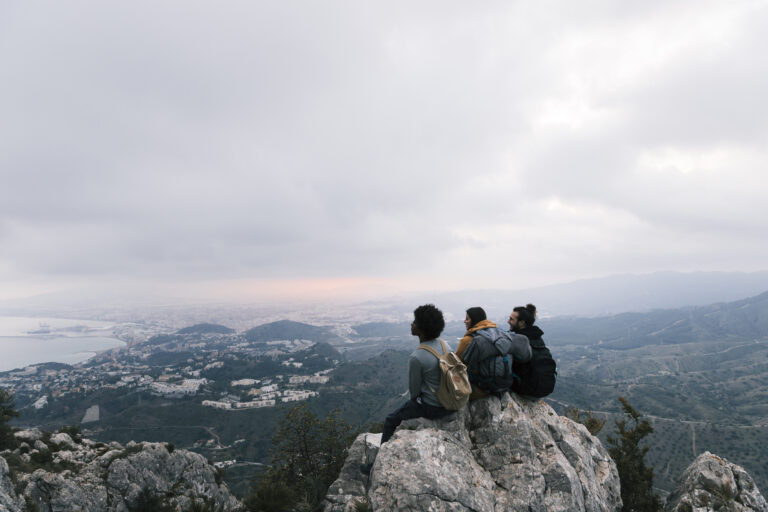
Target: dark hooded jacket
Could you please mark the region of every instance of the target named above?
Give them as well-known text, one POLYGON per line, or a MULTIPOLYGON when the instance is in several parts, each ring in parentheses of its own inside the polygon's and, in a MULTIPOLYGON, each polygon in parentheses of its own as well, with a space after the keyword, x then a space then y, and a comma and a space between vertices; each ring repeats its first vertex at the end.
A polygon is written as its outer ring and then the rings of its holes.
MULTIPOLYGON (((538 326, 534 325, 521 329, 516 329, 512 332, 523 335, 528 338, 529 342, 534 342, 535 345, 538 340, 543 346, 543 342, 542 338, 544 333, 538 326)), ((519 361, 516 359, 513 364, 513 369, 516 375, 520 377, 521 381, 526 381, 531 371, 530 358, 526 361, 519 361)), ((519 391, 514 385, 512 389, 517 392, 519 391)))

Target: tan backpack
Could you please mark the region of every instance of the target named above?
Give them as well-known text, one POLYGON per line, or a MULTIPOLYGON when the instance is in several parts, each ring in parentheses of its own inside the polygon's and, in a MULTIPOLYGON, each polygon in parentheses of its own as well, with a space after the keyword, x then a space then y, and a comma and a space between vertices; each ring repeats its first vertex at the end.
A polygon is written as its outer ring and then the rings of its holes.
POLYGON ((453 352, 449 352, 448 348, 444 341, 440 339, 443 350, 443 354, 439 355, 434 349, 421 343, 418 348, 426 350, 438 358, 441 375, 440 384, 437 390, 432 390, 436 395, 443 407, 449 410, 457 410, 463 407, 468 402, 471 392, 471 388, 466 367, 459 357, 453 352))

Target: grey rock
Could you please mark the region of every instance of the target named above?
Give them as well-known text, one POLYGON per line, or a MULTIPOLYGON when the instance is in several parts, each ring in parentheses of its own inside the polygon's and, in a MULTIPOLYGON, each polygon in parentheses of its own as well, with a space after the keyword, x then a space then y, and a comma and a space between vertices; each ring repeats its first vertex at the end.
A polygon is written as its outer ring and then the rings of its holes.
POLYGON ((102 511, 113 510, 108 508, 108 494, 102 480, 96 475, 86 473, 81 475, 76 475, 69 471, 65 471, 59 474, 46 472, 40 468, 32 474, 24 493, 26 497, 36 504, 40 512, 77 511, 102 511))
POLYGON ((559 416, 544 401, 532 402, 505 393, 501 398, 493 397, 475 401, 455 415, 436 421, 421 419, 404 422, 389 442, 377 450, 367 447, 365 435, 359 436, 353 445, 339 479, 331 487, 325 501, 325 512, 349 512, 356 502, 368 502, 374 511, 402 510, 459 511, 614 511, 622 509, 617 469, 602 444, 581 425, 559 416), (360 473, 361 461, 368 458, 370 453, 376 458, 369 475, 360 473))
POLYGON ((10 512, 23 512, 15 492, 14 487, 9 475, 9 468, 5 459, 0 457, 0 510, 10 512))
POLYGON ((39 452, 45 452, 50 451, 48 447, 45 443, 40 440, 36 440, 34 443, 34 448, 39 452))
POLYGON ((42 438, 42 432, 38 429, 34 428, 34 429, 21 430, 13 433, 18 440, 26 442, 32 444, 42 438))
POLYGON ((758 511, 763 512, 768 511, 768 504, 759 491, 753 479, 743 468, 709 452, 704 452, 696 458, 684 472, 674 491, 667 499, 665 510, 669 512, 699 512, 720 511, 725 512, 758 511))
POLYGON ((77 446, 69 434, 60 432, 52 435, 50 439, 51 444, 62 449, 75 449, 77 446))
POLYGON ((66 462, 77 464, 77 463, 81 462, 77 452, 72 451, 68 450, 62 450, 55 453, 54 459, 54 463, 59 464, 66 462))
POLYGON ((51 443, 66 448, 55 452, 54 463, 63 464, 67 469, 58 474, 39 469, 30 474, 16 474, 16 480, 24 489, 23 496, 17 496, 9 479, 6 461, 0 457, 0 510, 23 511, 25 499, 35 504, 40 512, 78 511, 101 512, 126 512, 135 505, 141 492, 146 489, 152 494, 165 496, 176 510, 189 510, 194 503, 209 502, 217 511, 230 512, 242 510, 242 504, 230 494, 226 486, 216 482, 216 469, 201 455, 179 449, 170 454, 163 443, 133 443, 131 449, 123 449, 115 444, 105 445, 89 442, 75 443, 65 434, 56 434, 51 437, 51 443))
POLYGON ((381 440, 381 434, 364 433, 359 434, 349 449, 348 454, 339 476, 327 491, 325 512, 353 512, 355 502, 366 502, 366 490, 369 484, 370 469, 376 458, 381 440))
POLYGON ((237 510, 240 506, 239 502, 231 496, 225 486, 217 485, 215 468, 201 455, 181 450, 175 450, 171 454, 162 443, 145 443, 141 451, 128 457, 115 459, 109 467, 106 480, 110 489, 116 491, 128 501, 134 501, 144 488, 155 494, 163 494, 173 491, 175 496, 173 501, 186 509, 193 500, 212 499, 215 505, 226 510, 237 510))

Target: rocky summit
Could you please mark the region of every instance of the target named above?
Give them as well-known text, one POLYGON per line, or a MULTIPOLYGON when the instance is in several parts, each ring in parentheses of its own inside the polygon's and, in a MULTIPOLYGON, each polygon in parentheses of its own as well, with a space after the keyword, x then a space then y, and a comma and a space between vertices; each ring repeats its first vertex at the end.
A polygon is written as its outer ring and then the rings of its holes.
POLYGON ((98 443, 62 432, 54 434, 31 430, 15 433, 21 444, 16 450, 0 453, 0 510, 14 512, 33 509, 42 512, 75 511, 102 512, 126 512, 164 508, 183 511, 197 509, 208 509, 226 512, 242 510, 242 505, 219 480, 216 469, 203 456, 184 450, 174 450, 172 446, 161 443, 129 443, 124 447, 117 443, 98 443))
POLYGON ((417 419, 404 422, 389 442, 380 447, 380 435, 360 434, 353 444, 339 478, 329 489, 324 505, 325 512, 348 512, 365 503, 373 511, 569 511, 617 511, 621 509, 620 486, 616 466, 598 439, 590 434, 584 426, 558 415, 543 401, 528 401, 515 395, 503 394, 501 398, 493 397, 472 402, 456 414, 440 420, 417 419))
POLYGON ((711 512, 718 511, 727 512, 768 511, 768 504, 759 491, 752 478, 743 468, 709 452, 704 452, 685 470, 674 492, 668 497, 665 509, 668 512, 711 512))

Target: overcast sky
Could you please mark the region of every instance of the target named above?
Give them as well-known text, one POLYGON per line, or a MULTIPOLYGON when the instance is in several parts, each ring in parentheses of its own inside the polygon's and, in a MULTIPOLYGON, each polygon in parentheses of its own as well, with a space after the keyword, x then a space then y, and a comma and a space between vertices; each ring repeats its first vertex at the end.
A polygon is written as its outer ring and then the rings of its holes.
POLYGON ((627 272, 726 270, 751 271, 768 269, 768 100, 768 2, 732 1, 328 2, 259 1, 197 2, 8 1, 0 2, 0 299, 99 285, 118 291, 130 287, 199 298, 246 299, 273 295, 374 294, 469 288, 520 288, 627 272))

